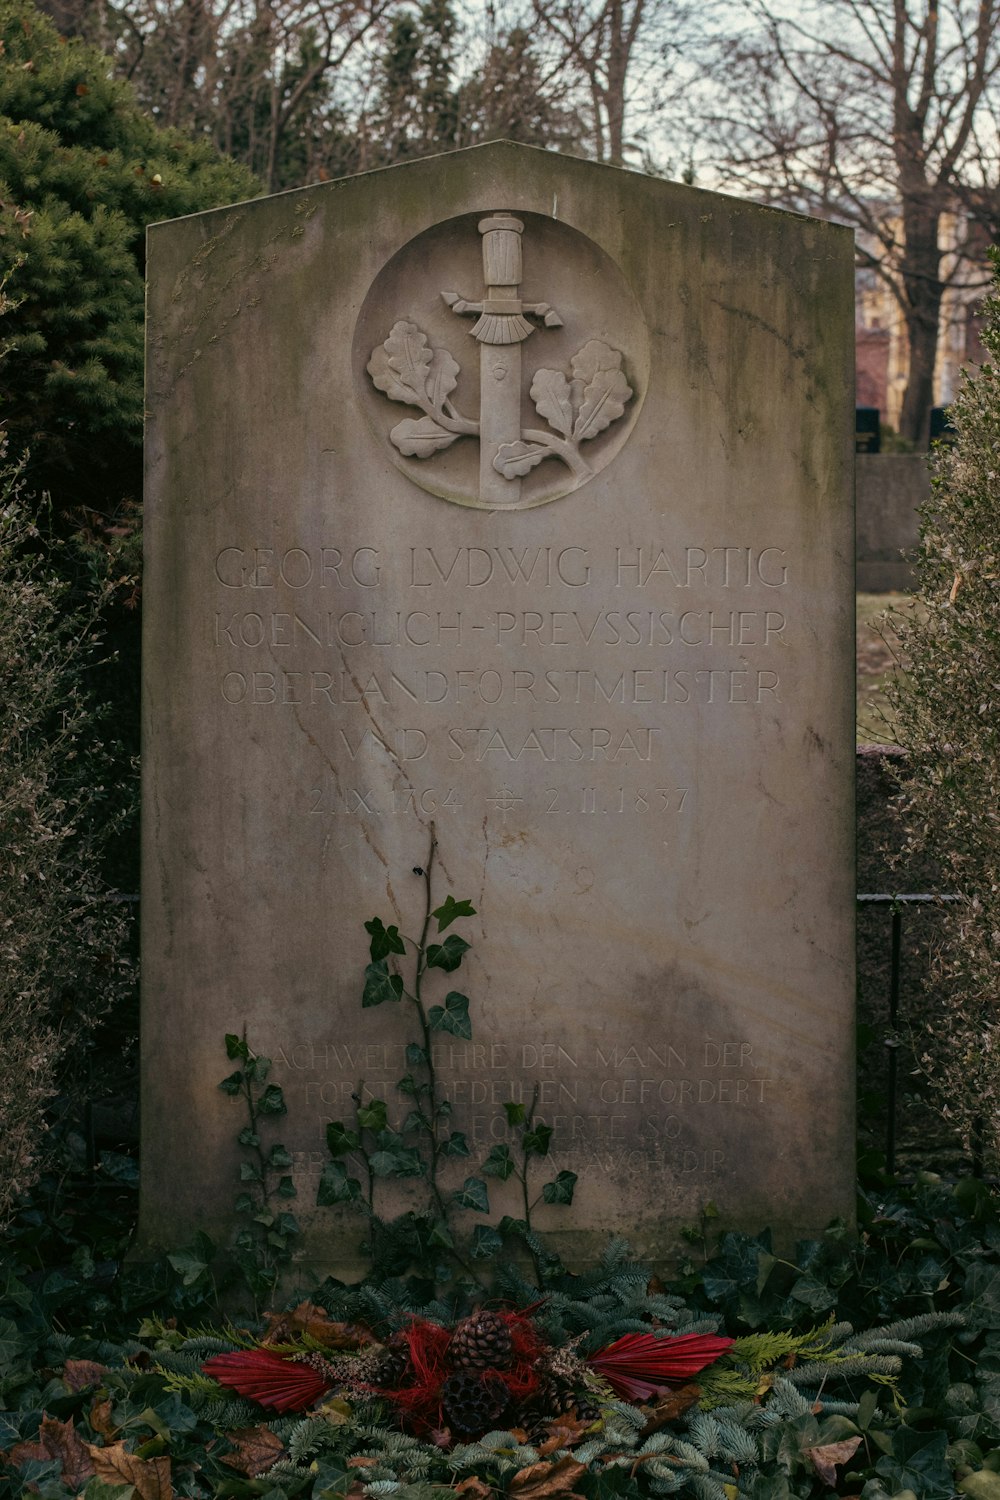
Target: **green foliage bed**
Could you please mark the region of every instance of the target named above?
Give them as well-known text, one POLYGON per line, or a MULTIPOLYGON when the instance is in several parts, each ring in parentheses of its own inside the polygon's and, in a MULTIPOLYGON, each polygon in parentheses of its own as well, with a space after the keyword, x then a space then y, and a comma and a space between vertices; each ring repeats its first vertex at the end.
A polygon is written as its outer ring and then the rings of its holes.
POLYGON ((200 1370, 210 1355, 269 1339, 273 1348, 324 1349, 339 1327, 363 1325, 383 1340, 415 1314, 451 1324, 469 1308, 469 1292, 434 1297, 421 1279, 368 1281, 352 1288, 327 1281, 283 1318, 228 1321, 219 1308, 225 1280, 205 1240, 152 1265, 127 1265, 120 1223, 134 1191, 126 1161, 106 1160, 103 1187, 89 1184, 53 1214, 36 1201, 16 1223, 0 1280, 1 1497, 28 1494, 101 1500, 178 1496, 340 1496, 428 1500, 435 1489, 536 1500, 550 1496, 679 1495, 708 1500, 782 1497, 915 1495, 920 1500, 944 1500, 960 1491, 982 1500, 1000 1495, 1000 1217, 995 1193, 980 1183, 891 1185, 861 1194, 861 1233, 837 1226, 781 1257, 767 1235, 722 1234, 713 1246, 695 1230, 669 1284, 650 1279, 621 1243, 610 1243, 602 1265, 586 1277, 554 1272, 543 1294, 508 1263, 499 1269, 488 1301, 495 1306, 530 1306, 541 1332, 557 1348, 576 1340, 604 1342, 629 1329, 723 1330, 737 1340, 729 1354, 687 1385, 639 1409, 605 1393, 591 1412, 569 1411, 462 1443, 403 1432, 387 1402, 328 1393, 312 1410, 279 1416, 223 1389, 200 1370))

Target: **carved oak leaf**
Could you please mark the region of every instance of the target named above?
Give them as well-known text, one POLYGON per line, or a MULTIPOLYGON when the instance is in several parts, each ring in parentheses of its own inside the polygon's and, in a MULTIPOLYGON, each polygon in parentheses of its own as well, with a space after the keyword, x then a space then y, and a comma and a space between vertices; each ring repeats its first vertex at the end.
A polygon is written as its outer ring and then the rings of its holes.
POLYGON ((426 392, 432 406, 439 411, 445 400, 456 387, 460 368, 457 362, 446 349, 434 349, 429 367, 426 384, 426 392))
POLYGON ((393 400, 420 405, 426 399, 429 369, 434 355, 425 336, 415 324, 400 320, 395 323, 383 345, 374 350, 367 368, 375 386, 393 400))
POLYGON ((550 455, 551 449, 540 444, 518 441, 500 445, 492 466, 507 479, 523 476, 550 455))
POLYGON ((448 431, 431 418, 426 416, 418 420, 406 419, 397 424, 390 432, 390 439, 400 452, 406 456, 426 457, 451 445, 459 435, 448 431))
POLYGON ((578 442, 594 437, 623 415, 625 406, 633 393, 621 369, 622 354, 599 341, 591 340, 571 360, 575 387, 579 381, 584 387, 572 436, 578 442))
POLYGON ((540 369, 535 372, 530 391, 531 397, 539 413, 556 431, 568 438, 571 432, 574 416, 569 382, 565 374, 560 370, 540 369))

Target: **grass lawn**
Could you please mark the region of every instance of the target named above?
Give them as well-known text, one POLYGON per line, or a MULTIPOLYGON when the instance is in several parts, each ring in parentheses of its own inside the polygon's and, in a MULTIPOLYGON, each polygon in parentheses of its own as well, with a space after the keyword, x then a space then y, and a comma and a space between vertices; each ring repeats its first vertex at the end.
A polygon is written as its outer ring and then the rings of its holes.
POLYGON ((856 594, 856 737, 858 743, 896 743, 894 719, 886 701, 885 687, 898 667, 899 642, 886 617, 886 612, 904 611, 913 607, 911 596, 904 593, 860 593, 856 594))

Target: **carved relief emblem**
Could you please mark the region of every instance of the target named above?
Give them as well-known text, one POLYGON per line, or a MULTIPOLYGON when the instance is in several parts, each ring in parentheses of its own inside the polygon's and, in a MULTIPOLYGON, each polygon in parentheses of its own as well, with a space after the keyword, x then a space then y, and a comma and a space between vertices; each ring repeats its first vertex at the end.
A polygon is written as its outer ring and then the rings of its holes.
MULTIPOLYGON (((449 321, 427 332, 428 319, 415 312, 395 318, 381 342, 370 348, 365 369, 374 391, 421 413, 392 422, 389 409, 382 419, 388 440, 402 459, 428 461, 454 447, 478 452, 477 479, 468 458, 439 475, 410 473, 423 487, 461 503, 487 509, 527 508, 559 497, 588 480, 612 455, 607 443, 591 446, 635 407, 635 376, 627 349, 598 336, 588 336, 579 294, 567 293, 568 309, 523 297, 526 224, 511 213, 498 210, 477 222, 483 287, 474 299, 440 284, 435 301, 449 321), (468 359, 455 358, 455 317, 475 320, 462 331, 458 352, 468 348, 468 359), (539 467, 544 471, 531 489, 521 483, 539 467), (466 478, 460 493, 452 493, 460 471, 466 478), (478 368, 478 411, 474 403, 476 364, 478 368), (537 363, 525 357, 537 348, 537 363), (479 351, 467 347, 470 335, 479 351)), ((552 260, 551 241, 561 236, 585 238, 564 226, 547 225, 536 234, 540 261, 552 260)), ((568 269, 564 255, 559 268, 563 280, 568 269)), ((603 254, 590 245, 590 259, 603 254)))

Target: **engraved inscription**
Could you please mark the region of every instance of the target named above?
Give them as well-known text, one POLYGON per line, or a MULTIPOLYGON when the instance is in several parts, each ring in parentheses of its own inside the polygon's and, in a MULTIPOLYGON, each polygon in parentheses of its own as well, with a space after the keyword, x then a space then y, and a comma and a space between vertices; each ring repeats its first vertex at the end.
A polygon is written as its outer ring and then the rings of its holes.
POLYGON ((406 813, 424 817, 463 809, 500 818, 638 816, 669 811, 665 788, 685 781, 693 768, 677 760, 673 720, 705 712, 763 715, 788 701, 784 669, 796 636, 795 618, 784 598, 793 567, 786 548, 776 543, 584 546, 577 543, 382 547, 328 543, 305 546, 249 540, 219 548, 213 567, 219 592, 210 621, 219 662, 218 697, 230 709, 308 719, 326 754, 357 770, 330 789, 315 781, 307 788, 309 816, 378 819, 406 813), (361 766, 387 756, 400 769, 426 763, 421 786, 379 790, 359 780, 361 766), (608 768, 623 780, 560 784, 554 768, 608 768), (477 766, 496 772, 495 785, 471 796, 462 789, 463 770, 477 766), (542 787, 524 786, 506 773, 551 768, 542 787), (644 780, 626 786, 626 773, 644 770, 644 780))
MULTIPOLYGON (((551 1159, 554 1165, 598 1173, 645 1170, 654 1161, 687 1175, 712 1177, 725 1170, 726 1152, 719 1144, 717 1119, 768 1109, 779 1085, 751 1040, 704 1037, 699 1041, 668 1041, 591 1047, 547 1042, 437 1042, 431 1050, 442 1093, 473 1146, 484 1155, 492 1144, 513 1139, 504 1106, 508 1103, 536 1104, 537 1118, 552 1127, 551 1159)), ((276 1049, 274 1060, 284 1085, 321 1124, 350 1112, 355 1099, 383 1099, 402 1122, 402 1106, 394 1080, 404 1068, 404 1044, 301 1042, 276 1049)))

